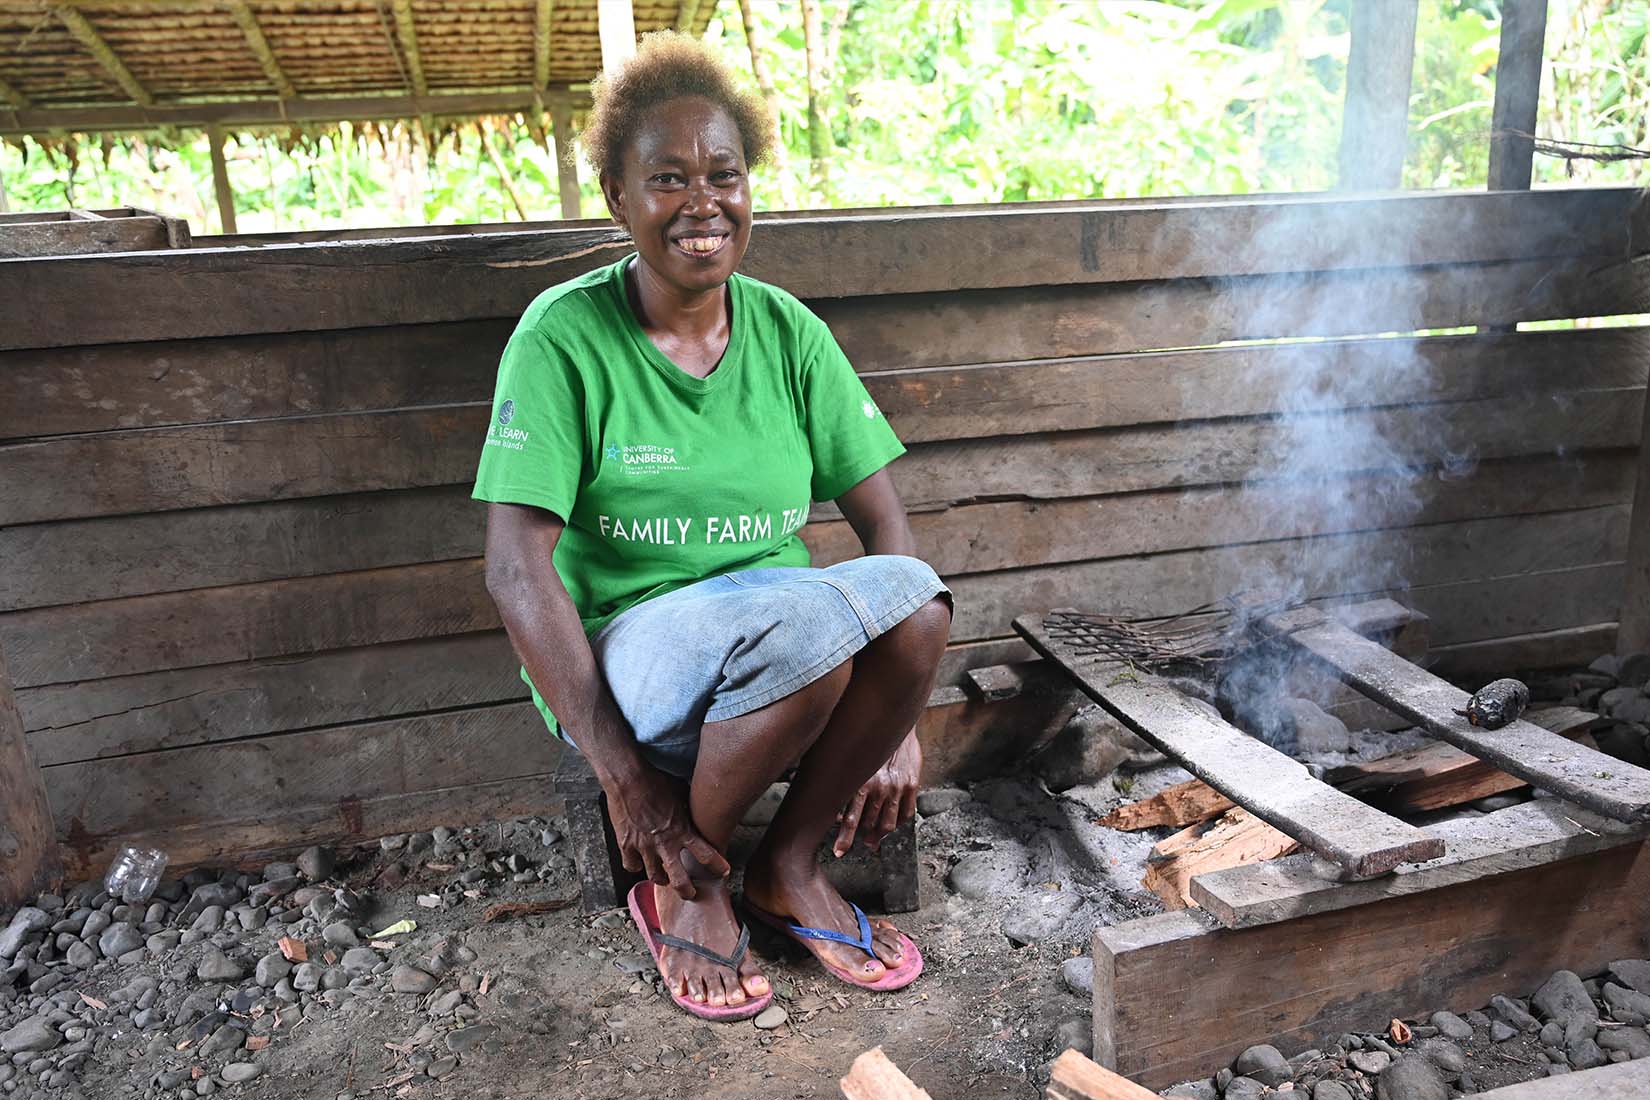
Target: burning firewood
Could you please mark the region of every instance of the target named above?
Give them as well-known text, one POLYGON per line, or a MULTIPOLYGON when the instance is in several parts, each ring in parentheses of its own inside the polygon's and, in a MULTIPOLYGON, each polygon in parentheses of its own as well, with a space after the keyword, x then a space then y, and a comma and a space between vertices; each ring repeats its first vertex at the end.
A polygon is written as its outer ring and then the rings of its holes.
POLYGON ((1530 702, 1530 690, 1523 682, 1505 677, 1490 683, 1471 696, 1465 709, 1455 709, 1456 714, 1466 717, 1473 726, 1488 729, 1499 729, 1518 719, 1530 702))

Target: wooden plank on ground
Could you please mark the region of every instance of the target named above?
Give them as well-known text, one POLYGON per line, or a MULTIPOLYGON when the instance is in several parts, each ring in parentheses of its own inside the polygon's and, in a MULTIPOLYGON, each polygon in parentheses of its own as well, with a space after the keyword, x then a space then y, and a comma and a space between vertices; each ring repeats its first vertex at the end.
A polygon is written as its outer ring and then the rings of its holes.
POLYGON ((1530 671, 1581 666, 1614 648, 1617 631, 1615 622, 1597 622, 1589 624, 1441 646, 1434 649, 1432 669, 1453 680, 1476 679, 1486 681, 1506 675, 1508 671, 1530 671))
POLYGON ((1497 995, 1530 994, 1558 968, 1597 974, 1614 959, 1643 957, 1650 948, 1650 929, 1643 920, 1644 898, 1650 895, 1650 849, 1641 842, 1466 883, 1243 930, 1224 928, 1210 915, 1193 908, 1099 929, 1095 936, 1095 1060, 1154 1089, 1205 1075, 1255 1043, 1271 1043, 1289 1051, 1324 1044, 1347 1032, 1380 1032, 1392 1020, 1442 1009, 1466 1013, 1497 995))
POLYGON ((0 652, 0 910, 21 905, 53 886, 62 875, 51 810, 41 774, 27 744, 3 652, 0 652))
POLYGON ((1167 826, 1181 828, 1208 820, 1226 812, 1236 805, 1232 800, 1200 779, 1193 779, 1172 786, 1148 798, 1124 804, 1097 820, 1099 824, 1124 831, 1167 826))
POLYGON ((1191 885, 1197 877, 1223 870, 1275 859, 1300 850, 1298 841, 1235 805, 1208 825, 1196 824, 1155 844, 1148 859, 1142 885, 1160 899, 1168 910, 1182 909, 1197 903, 1191 892, 1191 885))
POLYGON ((1045 1092, 1045 1100, 1156 1100, 1156 1094, 1101 1066, 1074 1049, 1068 1049, 1060 1054, 1051 1067, 1051 1078, 1045 1092))
POLYGON ((860 1054, 853 1062, 848 1073, 839 1082, 842 1097, 846 1100, 932 1100, 927 1092, 913 1083, 886 1055, 880 1046, 860 1054))
POLYGON ((1465 707, 1469 694, 1335 624, 1311 608, 1268 617, 1263 627, 1334 669, 1347 682, 1439 738, 1531 783, 1611 818, 1631 822, 1650 821, 1650 772, 1564 739, 1523 720, 1493 731, 1476 729, 1454 711, 1465 707))
MULTIPOLYGON (((1044 285, 1222 277, 1263 273, 1518 261, 1551 264, 1556 258, 1620 256, 1633 189, 1558 190, 1512 195, 1419 195, 1304 201, 1135 206, 1098 210, 1065 209, 906 216, 899 213, 784 219, 765 224, 755 238, 744 270, 807 299, 1044 285), (1478 228, 1471 235, 1453 231, 1469 220, 1478 228)), ((187 251, 175 256, 99 256, 75 265, 53 260, 33 260, 14 293, 0 295, 0 347, 50 346, 514 316, 543 288, 620 258, 632 247, 621 230, 602 227, 187 251), (117 293, 126 308, 112 312, 99 307, 117 293)))
POLYGON ((1639 1100, 1650 1095, 1650 1059, 1638 1059, 1501 1087, 1478 1094, 1479 1100, 1639 1100))
POLYGON ((1067 643, 1051 633, 1040 615, 1016 618, 1015 629, 1048 658, 1061 662, 1083 690, 1131 729, 1256 816, 1360 877, 1384 874, 1397 864, 1442 854, 1442 844, 1419 829, 1381 813, 1315 780, 1301 763, 1200 710, 1156 677, 1113 663, 1078 658, 1067 643))
POLYGON ((1604 818, 1558 800, 1535 800, 1488 814, 1436 823, 1429 829, 1445 842, 1446 853, 1430 861, 1404 865, 1379 880, 1351 883, 1328 882, 1313 870, 1310 859, 1291 858, 1221 869, 1190 880, 1191 899, 1229 929, 1288 920, 1485 878, 1640 841, 1650 832, 1650 825, 1630 826, 1604 818))

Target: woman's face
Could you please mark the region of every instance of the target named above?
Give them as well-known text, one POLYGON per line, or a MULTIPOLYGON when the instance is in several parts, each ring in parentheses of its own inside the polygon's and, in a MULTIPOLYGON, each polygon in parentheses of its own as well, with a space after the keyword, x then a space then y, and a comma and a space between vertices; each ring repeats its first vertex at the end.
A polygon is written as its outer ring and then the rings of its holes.
POLYGON ((622 153, 620 180, 603 175, 602 184, 612 215, 629 229, 642 261, 664 282, 684 292, 703 292, 723 285, 739 265, 748 246, 750 230, 750 195, 741 135, 731 115, 712 101, 695 95, 660 104, 649 111, 622 153))

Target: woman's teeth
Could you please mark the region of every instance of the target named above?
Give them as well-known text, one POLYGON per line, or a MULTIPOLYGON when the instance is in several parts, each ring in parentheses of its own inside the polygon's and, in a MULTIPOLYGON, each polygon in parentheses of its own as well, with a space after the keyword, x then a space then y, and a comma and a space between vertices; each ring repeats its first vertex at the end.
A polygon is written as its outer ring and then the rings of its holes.
POLYGON ((686 237, 676 239, 674 243, 681 249, 690 254, 698 256, 709 255, 719 250, 727 238, 719 236, 706 236, 704 237, 686 237))

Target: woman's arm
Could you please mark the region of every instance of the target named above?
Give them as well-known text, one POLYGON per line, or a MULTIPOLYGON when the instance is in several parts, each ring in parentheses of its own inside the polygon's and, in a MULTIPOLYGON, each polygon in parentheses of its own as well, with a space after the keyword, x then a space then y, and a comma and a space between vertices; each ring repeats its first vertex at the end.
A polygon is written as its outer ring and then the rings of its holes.
POLYGON ((486 582, 513 645, 531 680, 559 721, 570 730, 607 795, 609 810, 625 867, 632 872, 644 871, 655 884, 672 886, 685 899, 696 893, 681 858, 684 848, 711 874, 727 875, 729 863, 694 828, 678 783, 646 762, 597 667, 578 614, 553 565, 553 554, 565 523, 549 511, 520 505, 490 503, 486 542, 486 582))
MULTIPOLYGON (((873 775, 844 809, 833 850, 839 858, 851 848, 857 833, 864 832, 866 845, 875 852, 884 838, 915 815, 922 762, 921 750, 914 728, 888 761, 873 775)), ((915 556, 915 543, 904 507, 885 467, 852 487, 836 501, 860 541, 867 555, 888 554, 915 556)))

